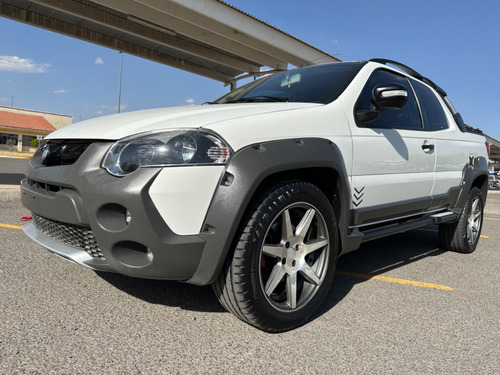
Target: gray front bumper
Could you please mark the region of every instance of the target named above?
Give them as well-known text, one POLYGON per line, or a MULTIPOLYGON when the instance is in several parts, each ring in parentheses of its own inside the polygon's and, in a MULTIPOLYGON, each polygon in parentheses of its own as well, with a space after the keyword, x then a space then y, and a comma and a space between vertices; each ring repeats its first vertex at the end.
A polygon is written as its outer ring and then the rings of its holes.
POLYGON ((71 246, 71 242, 62 242, 51 236, 50 231, 39 230, 32 222, 25 227, 26 234, 52 252, 76 263, 97 270, 116 272, 135 277, 158 279, 188 280, 196 272, 206 242, 198 235, 180 236, 173 233, 157 211, 148 194, 149 187, 161 168, 143 168, 126 177, 119 178, 112 176, 100 167, 101 160, 111 143, 97 142, 90 145, 78 160, 72 165, 65 165, 46 167, 41 165, 36 155, 31 161, 25 179, 21 184, 21 197, 23 205, 35 215, 67 228, 83 228, 93 235, 103 256, 96 257, 81 249, 71 246), (127 211, 132 219, 127 223, 125 218, 127 211))

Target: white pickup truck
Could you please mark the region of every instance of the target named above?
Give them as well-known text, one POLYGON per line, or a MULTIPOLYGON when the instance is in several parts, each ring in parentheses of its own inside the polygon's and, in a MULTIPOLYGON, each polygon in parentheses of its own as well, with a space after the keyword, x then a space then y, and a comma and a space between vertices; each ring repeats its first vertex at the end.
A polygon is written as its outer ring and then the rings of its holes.
POLYGON ((358 248, 363 242, 430 224, 438 224, 442 248, 465 253, 474 251, 479 240, 488 185, 487 150, 484 137, 469 131, 441 88, 403 64, 381 58, 366 61, 325 64, 272 74, 244 86, 207 105, 141 111, 93 119, 68 126, 49 135, 31 160, 21 191, 23 205, 32 211, 32 220, 23 228, 27 235, 55 254, 94 270, 117 272, 134 277, 177 280, 198 285, 211 284, 223 306, 245 322, 269 332, 286 331, 306 322, 321 304, 332 283, 338 256, 358 248))

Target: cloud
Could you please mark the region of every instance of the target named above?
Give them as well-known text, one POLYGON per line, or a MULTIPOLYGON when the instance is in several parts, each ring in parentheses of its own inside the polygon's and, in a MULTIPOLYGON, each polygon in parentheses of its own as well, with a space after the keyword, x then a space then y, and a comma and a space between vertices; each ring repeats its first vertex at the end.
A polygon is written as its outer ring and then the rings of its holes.
POLYGON ((69 90, 65 89, 58 89, 53 92, 55 94, 65 94, 69 92, 69 90))
POLYGON ((195 103, 195 99, 189 98, 191 99, 187 99, 185 102, 186 105, 194 105, 195 103))
POLYGON ((99 57, 98 56, 95 60, 95 65, 104 65, 105 63, 103 59, 99 57))
POLYGON ((36 63, 31 59, 21 58, 17 56, 0 56, 0 71, 7 71, 21 73, 46 73, 51 65, 52 64, 40 63, 36 63))

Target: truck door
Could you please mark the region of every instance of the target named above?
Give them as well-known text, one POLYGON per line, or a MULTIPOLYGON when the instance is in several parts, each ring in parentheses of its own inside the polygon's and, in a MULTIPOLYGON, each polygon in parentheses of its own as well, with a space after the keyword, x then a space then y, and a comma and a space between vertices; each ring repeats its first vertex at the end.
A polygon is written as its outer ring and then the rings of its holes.
POLYGON ((468 163, 469 154, 477 155, 474 151, 476 146, 468 143, 467 138, 455 127, 449 127, 452 120, 451 112, 447 115, 444 109, 445 105, 435 92, 421 82, 411 79, 410 81, 418 98, 425 127, 428 132, 432 132, 435 139, 436 166, 435 169, 435 180, 432 192, 433 202, 432 206, 437 208, 446 206, 455 202, 457 197, 453 198, 453 192, 459 192, 464 166, 468 163))
POLYGON ((354 112, 375 110, 373 102, 373 92, 375 87, 395 85, 402 85, 407 93, 408 101, 401 109, 379 110, 377 119, 362 123, 358 121, 351 127, 353 139, 353 155, 351 188, 352 198, 352 207, 356 212, 354 225, 360 225, 375 221, 421 212, 430 206, 432 189, 434 181, 435 155, 433 134, 424 129, 419 110, 413 91, 405 76, 384 69, 380 69, 373 72, 363 89, 354 107, 354 112))

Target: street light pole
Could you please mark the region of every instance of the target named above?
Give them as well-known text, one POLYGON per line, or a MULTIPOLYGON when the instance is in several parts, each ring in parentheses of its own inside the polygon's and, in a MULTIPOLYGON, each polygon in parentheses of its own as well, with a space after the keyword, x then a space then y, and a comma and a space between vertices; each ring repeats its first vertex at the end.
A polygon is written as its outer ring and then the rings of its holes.
POLYGON ((119 87, 118 100, 118 106, 117 113, 120 113, 121 101, 122 80, 123 62, 123 53, 120 51, 121 58, 120 67, 119 87))

